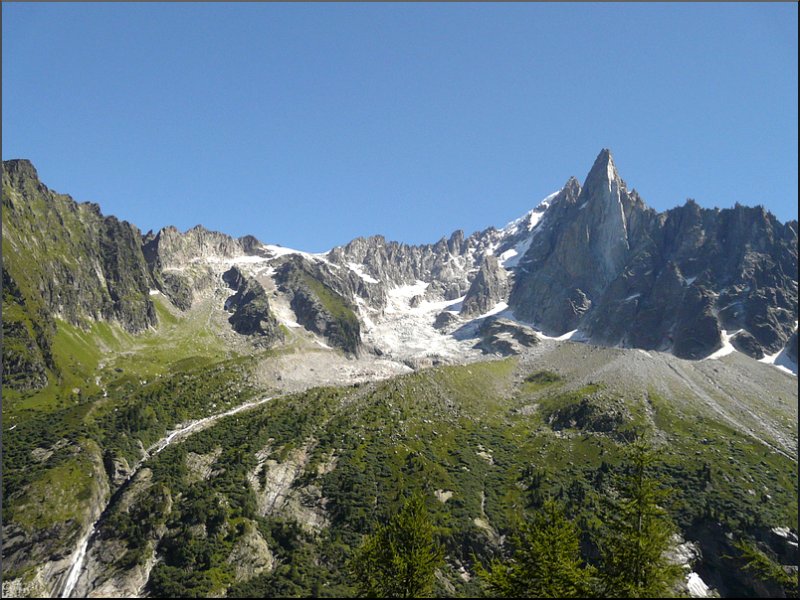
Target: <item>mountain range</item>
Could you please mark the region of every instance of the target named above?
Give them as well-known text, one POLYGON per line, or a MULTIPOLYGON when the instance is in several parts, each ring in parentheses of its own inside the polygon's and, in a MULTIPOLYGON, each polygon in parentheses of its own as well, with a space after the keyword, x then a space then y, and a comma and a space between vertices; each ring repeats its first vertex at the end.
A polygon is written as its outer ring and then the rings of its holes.
POLYGON ((673 443, 668 471, 683 499, 675 512, 684 542, 696 550, 694 572, 724 595, 778 593, 777 588, 739 573, 727 535, 750 536, 779 564, 797 565, 797 495, 797 221, 782 223, 762 207, 702 208, 694 201, 659 214, 621 179, 609 150, 601 151, 582 184, 574 177, 527 213, 501 229, 453 233, 433 244, 410 245, 375 236, 357 239, 323 253, 311 253, 195 227, 183 233, 173 227, 143 233, 135 226, 45 187, 29 160, 3 161, 3 532, 4 592, 25 595, 316 594, 352 592, 338 575, 341 557, 369 527, 364 499, 373 497, 381 512, 396 502, 400 481, 435 486, 442 527, 448 527, 448 566, 438 582, 443 595, 477 591, 472 559, 501 553, 520 489, 529 490, 532 464, 562 493, 576 480, 603 491, 589 471, 614 462, 630 428, 649 431, 660 444, 673 443), (178 547, 215 541, 225 552, 187 558, 178 547), (702 484, 687 469, 698 459, 705 465, 702 484), (384 468, 363 458, 366 450, 385 457, 384 468), (450 465, 463 449, 474 447, 472 456, 450 465), (446 428, 452 439, 430 443, 446 428), (698 484, 702 499, 687 499, 698 484), (490 493, 480 479, 496 484, 490 493))

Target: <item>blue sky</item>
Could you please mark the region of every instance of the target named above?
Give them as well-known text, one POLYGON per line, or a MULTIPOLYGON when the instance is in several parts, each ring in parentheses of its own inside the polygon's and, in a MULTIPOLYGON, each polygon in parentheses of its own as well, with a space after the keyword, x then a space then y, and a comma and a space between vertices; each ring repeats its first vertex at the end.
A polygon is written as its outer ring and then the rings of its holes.
POLYGON ((519 217, 573 175, 582 181, 601 148, 610 147, 623 178, 653 207, 663 211, 694 197, 703 207, 764 204, 783 221, 797 218, 798 187, 797 4, 297 4, 2 4, 2 158, 30 158, 47 186, 135 223, 144 231, 172 224, 184 230, 198 223, 236 236, 251 233, 263 241, 319 252, 361 235, 379 234, 408 243, 433 242, 459 228, 469 233, 519 217))

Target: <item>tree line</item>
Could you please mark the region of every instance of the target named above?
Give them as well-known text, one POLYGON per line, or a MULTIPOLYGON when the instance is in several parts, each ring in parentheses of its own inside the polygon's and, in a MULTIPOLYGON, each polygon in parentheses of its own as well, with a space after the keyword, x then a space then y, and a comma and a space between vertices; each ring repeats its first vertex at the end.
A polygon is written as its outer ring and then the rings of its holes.
MULTIPOLYGON (((670 558, 676 527, 663 507, 667 494, 653 474, 655 458, 647 443, 641 440, 630 444, 626 457, 624 473, 617 487, 617 496, 606 499, 609 505, 603 516, 603 527, 591 534, 592 560, 587 560, 581 550, 581 539, 588 536, 575 521, 568 518, 563 503, 547 498, 539 510, 522 524, 512 536, 513 553, 506 559, 495 559, 485 566, 475 557, 475 568, 485 593, 491 597, 628 598, 664 597, 676 596, 680 588, 684 570, 670 558)), ((444 549, 436 539, 435 528, 428 515, 423 494, 417 491, 407 499, 402 509, 365 539, 348 564, 351 577, 360 596, 406 598, 432 596, 438 570, 444 563, 444 549)))

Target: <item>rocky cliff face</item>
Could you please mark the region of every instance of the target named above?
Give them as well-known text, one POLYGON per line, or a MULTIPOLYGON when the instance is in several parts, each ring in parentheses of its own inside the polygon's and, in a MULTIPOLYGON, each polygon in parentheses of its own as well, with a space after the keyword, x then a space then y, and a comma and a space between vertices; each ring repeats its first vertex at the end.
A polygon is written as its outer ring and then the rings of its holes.
POLYGON ((487 353, 505 356, 520 354, 526 348, 532 347, 539 343, 539 338, 532 328, 507 319, 489 317, 479 327, 478 334, 481 340, 476 347, 487 353))
POLYGON ((357 353, 361 347, 360 324, 355 312, 355 306, 328 284, 333 278, 324 275, 320 268, 299 256, 290 256, 276 271, 276 282, 280 285, 279 290, 289 295, 291 307, 297 317, 298 323, 329 340, 331 344, 353 354, 357 353))
POLYGON ((447 239, 443 238, 435 244, 421 245, 409 245, 396 242, 387 242, 383 236, 356 239, 344 246, 332 249, 325 257, 334 264, 344 266, 361 265, 368 278, 382 283, 388 288, 412 284, 418 281, 430 282, 425 294, 431 297, 440 296, 448 300, 458 298, 467 292, 475 272, 487 251, 500 237, 498 230, 491 228, 486 231, 474 234, 465 239, 463 231, 456 231, 447 239))
POLYGON ((148 297, 151 279, 140 249, 141 234, 136 227, 113 216, 104 217, 96 204, 78 204, 68 196, 53 193, 39 181, 36 171, 28 161, 4 161, 3 184, 3 234, 5 267, 28 302, 35 295, 52 314, 79 325, 98 319, 114 319, 131 332, 137 332, 156 323, 155 311, 148 297))
POLYGON ((156 311, 148 295, 151 284, 151 276, 141 252, 140 231, 130 223, 102 215, 97 205, 88 203, 78 204, 70 197, 54 193, 41 183, 33 166, 24 159, 3 162, 3 210, 4 356, 4 384, 29 389, 44 386, 46 369, 54 369, 50 352, 56 317, 85 328, 94 320, 113 320, 130 332, 139 332, 157 323, 156 311))
POLYGON ((236 293, 226 300, 225 308, 233 313, 229 320, 234 330, 244 335, 257 336, 265 345, 271 345, 284 338, 276 319, 270 311, 268 299, 264 288, 255 280, 246 276, 235 266, 223 274, 223 279, 236 293))
POLYGON ((462 316, 473 317, 487 312, 493 308, 500 302, 507 299, 509 288, 508 273, 499 263, 496 257, 492 255, 487 255, 484 260, 466 295, 460 312, 462 316))
POLYGON ((162 270, 169 269, 180 269, 189 264, 235 257, 254 253, 254 248, 260 245, 256 239, 251 236, 238 240, 222 233, 208 230, 201 225, 197 225, 184 233, 180 233, 175 227, 171 226, 163 228, 154 236, 151 231, 145 239, 145 252, 149 261, 162 270))
POLYGON ((596 343, 672 351, 680 357, 695 359, 704 357, 722 346, 722 330, 731 331, 734 346, 757 359, 780 350, 792 334, 797 312, 797 222, 782 224, 762 208, 702 209, 693 202, 659 215, 644 204, 635 191, 629 192, 616 171, 610 153, 602 151, 579 192, 577 183, 569 184, 554 201, 521 263, 510 302, 517 317, 533 322, 553 336, 579 328, 596 343))
POLYGON ((545 221, 540 224, 528 251, 520 262, 521 267, 512 294, 510 304, 520 318, 539 324, 546 333, 559 335, 577 328, 580 322, 622 267, 629 251, 629 221, 634 208, 645 209, 637 194, 628 192, 624 183, 619 177, 609 153, 605 150, 598 158, 582 188, 575 179, 570 179, 545 214, 545 221))
POLYGON ((173 225, 163 228, 157 233, 149 232, 142 238, 142 250, 156 288, 167 296, 174 305, 182 310, 187 310, 192 304, 196 292, 205 290, 214 286, 217 282, 214 269, 209 266, 238 257, 256 255, 261 245, 256 238, 248 235, 238 240, 222 233, 208 230, 199 225, 181 234, 173 225))

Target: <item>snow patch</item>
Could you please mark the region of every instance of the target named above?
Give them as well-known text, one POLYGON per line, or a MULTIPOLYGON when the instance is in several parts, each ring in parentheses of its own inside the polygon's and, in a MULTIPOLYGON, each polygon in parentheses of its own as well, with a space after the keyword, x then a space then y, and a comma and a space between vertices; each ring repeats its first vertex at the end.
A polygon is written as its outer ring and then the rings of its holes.
POLYGON ((581 342, 589 340, 584 333, 577 329, 570 331, 565 333, 559 336, 549 336, 541 332, 537 331, 538 335, 543 339, 559 341, 576 341, 581 342))
POLYGON ((362 265, 355 263, 349 262, 347 266, 360 277, 360 278, 369 283, 376 284, 380 282, 364 272, 362 265))
POLYGON ((490 316, 497 315, 505 311, 508 307, 507 303, 502 301, 498 303, 493 308, 479 316, 474 320, 484 319, 490 316))
POLYGON ((399 286, 388 290, 387 295, 388 303, 385 309, 386 313, 404 312, 410 308, 411 299, 416 296, 423 295, 429 284, 418 279, 414 284, 399 286))
POLYGON ((236 264, 251 264, 265 262, 269 260, 268 258, 256 255, 241 255, 228 259, 236 264))
POLYGON ((304 252, 281 246, 275 245, 263 245, 262 248, 269 251, 276 257, 288 255, 293 254, 306 254, 304 252))
POLYGON ((498 257, 502 265, 507 269, 517 266, 522 257, 526 254, 532 243, 533 239, 533 235, 520 242, 513 248, 505 251, 498 257))
POLYGON ((731 332, 724 330, 722 332, 722 347, 711 354, 702 360, 715 360, 723 357, 736 351, 735 347, 731 344, 730 340, 736 335, 742 331, 741 329, 731 332))
POLYGON ((686 581, 686 585, 690 596, 696 598, 706 598, 711 597, 711 590, 697 573, 691 571, 687 576, 686 581))
POLYGON ((771 365, 776 368, 796 377, 798 373, 798 365, 794 362, 791 359, 788 354, 785 348, 772 355, 768 355, 759 360, 759 362, 771 365))
MULTIPOLYGON (((468 356, 471 352, 471 344, 456 339, 433 328, 433 324, 437 315, 443 311, 452 311, 463 302, 463 297, 453 300, 444 300, 432 301, 424 298, 425 292, 429 284, 418 279, 414 284, 399 286, 387 291, 387 304, 382 313, 365 322, 364 338, 392 358, 402 360, 430 357, 461 358, 468 356), (416 307, 410 307, 411 300, 417 296, 424 297, 416 307)), ((359 311, 362 318, 368 313, 368 307, 364 303, 358 302, 359 311)))
POLYGON ((152 289, 149 290, 149 295, 152 296, 161 294, 162 293, 158 290, 152 289))
MULTIPOLYGON (((269 258, 259 257, 247 257, 257 259, 259 260, 242 261, 245 262, 255 262, 271 260, 278 257, 295 254, 302 256, 311 261, 315 261, 324 262, 333 267, 338 268, 339 266, 329 262, 326 257, 328 252, 320 253, 310 253, 298 250, 277 245, 262 245, 262 249, 269 252, 273 255, 269 258)), ((240 261, 240 257, 238 257, 234 260, 240 261)))

